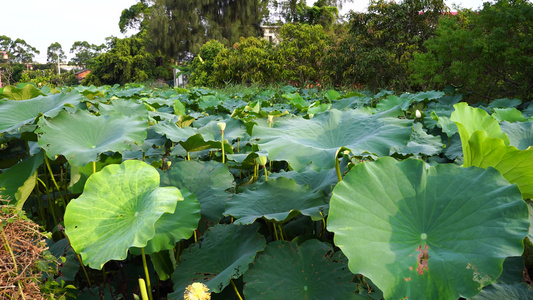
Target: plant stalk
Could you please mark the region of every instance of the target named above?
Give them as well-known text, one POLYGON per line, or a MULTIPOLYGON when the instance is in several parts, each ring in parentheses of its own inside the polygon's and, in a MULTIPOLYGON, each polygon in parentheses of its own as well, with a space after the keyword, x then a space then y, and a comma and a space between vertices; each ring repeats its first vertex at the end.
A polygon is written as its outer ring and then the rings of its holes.
POLYGON ((222 155, 222 162, 224 165, 225 161, 225 157, 224 140, 224 130, 221 130, 221 139, 222 155))
POLYGON ((234 279, 230 279, 230 281, 237 295, 240 300, 244 300, 243 299, 240 294, 233 280, 234 279))
POLYGON ((146 285, 144 279, 140 278, 137 280, 139 281, 139 285, 141 294, 141 298, 144 300, 149 300, 149 295, 148 297, 146 285))
POLYGON ((342 181, 342 177, 340 169, 340 165, 339 161, 338 156, 339 153, 342 148, 342 147, 338 149, 335 155, 335 167, 338 180, 340 182, 342 181))
POLYGON ((152 291, 149 274, 147 265, 145 252, 143 248, 145 247, 141 248, 142 253, 142 257, 143 263, 146 279, 146 283, 148 291, 149 300, 153 300, 152 291))
POLYGON ((44 156, 45 162, 53 183, 57 190, 61 200, 62 200, 64 209, 66 209, 66 202, 56 181, 50 165, 47 155, 45 154, 44 156))

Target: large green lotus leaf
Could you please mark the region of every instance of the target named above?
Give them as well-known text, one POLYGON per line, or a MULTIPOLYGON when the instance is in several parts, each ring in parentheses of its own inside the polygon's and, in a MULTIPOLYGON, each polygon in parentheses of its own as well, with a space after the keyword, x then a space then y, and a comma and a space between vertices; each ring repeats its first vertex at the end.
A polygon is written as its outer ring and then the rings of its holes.
POLYGON ((335 299, 356 299, 356 284, 352 281, 354 276, 347 267, 346 261, 341 252, 334 253, 331 245, 313 239, 305 242, 298 246, 295 242, 279 241, 273 242, 268 245, 263 253, 259 254, 255 261, 244 275, 244 295, 246 299, 307 299, 312 300, 335 299))
POLYGON ((481 291, 482 292, 471 299, 473 300, 529 300, 533 300, 533 288, 525 283, 520 283, 518 282, 513 284, 492 284, 481 291))
POLYGON ((225 191, 234 187, 234 178, 225 164, 212 161, 205 162, 201 161, 182 161, 174 163, 170 169, 164 172, 160 170, 161 176, 161 186, 174 186, 181 189, 185 188, 195 195, 201 205, 201 214, 212 223, 217 224, 223 217, 223 213, 227 202, 232 196, 225 191))
POLYGON ((19 101, 12 100, 6 101, 0 101, 0 115, 2 116, 0 119, 0 132, 8 132, 12 133, 16 132, 19 127, 26 124, 31 123, 41 114, 47 117, 54 117, 67 105, 75 106, 82 100, 82 96, 76 92, 72 92, 67 94, 58 94, 47 96, 39 97, 27 100, 19 101))
POLYGON ((123 160, 122 154, 115 152, 112 157, 104 154, 100 155, 98 160, 93 166, 93 163, 89 163, 82 167, 80 167, 73 165, 70 166, 70 174, 69 189, 71 193, 77 194, 82 193, 86 182, 89 177, 96 171, 100 171, 106 166, 110 164, 120 164, 123 160))
POLYGON ((119 99, 115 99, 109 105, 100 103, 98 107, 101 115, 106 115, 114 113, 118 113, 127 116, 140 116, 144 118, 144 119, 148 118, 148 111, 145 105, 134 100, 119 99))
POLYGON ((527 121, 527 117, 526 119, 519 110, 513 107, 509 108, 502 108, 504 109, 495 108, 493 113, 492 116, 499 121, 518 122, 522 122, 527 121))
POLYGON ((488 106, 489 109, 498 108, 504 108, 515 107, 519 106, 522 102, 522 100, 516 99, 510 99, 505 98, 501 99, 497 99, 492 101, 491 102, 488 106))
MULTIPOLYGON (((274 173, 268 175, 269 180, 271 177, 272 179, 282 177, 290 178, 295 180, 295 182, 302 186, 308 185, 311 189, 312 192, 322 191, 324 195, 329 195, 334 187, 338 182, 337 174, 335 169, 324 170, 319 172, 313 170, 309 168, 302 172, 297 172, 293 171, 285 172, 274 173)), ((341 167, 341 172, 345 172, 344 171, 346 164, 342 164, 341 167)))
POLYGON ((460 297, 470 298, 480 292, 482 287, 497 279, 502 271, 502 265, 506 257, 522 255, 523 249, 522 242, 529 228, 527 205, 522 199, 519 189, 514 185, 509 184, 496 169, 464 168, 449 163, 429 167, 421 160, 409 159, 399 162, 387 156, 371 163, 364 163, 354 166, 341 182, 335 187, 331 200, 327 229, 335 233, 334 242, 348 258, 350 271, 369 277, 382 290, 386 299, 456 299, 460 297))
POLYGON ((471 136, 474 132, 479 130, 486 131, 489 137, 502 139, 506 145, 509 145, 509 139, 506 134, 502 132, 501 128, 497 120, 491 116, 485 111, 479 108, 470 107, 467 103, 462 102, 454 105, 455 110, 452 114, 450 119, 456 123, 461 139, 464 157, 464 166, 467 167, 471 166, 471 160, 468 149, 468 142, 471 136))
POLYGON ((400 106, 400 108, 404 111, 408 110, 410 105, 413 101, 413 97, 405 97, 406 94, 405 94, 401 96, 403 97, 399 97, 395 95, 390 95, 386 98, 380 101, 376 106, 376 108, 380 111, 385 111, 395 107, 396 106, 400 106))
POLYGON ((413 126, 413 131, 410 140, 407 145, 403 146, 395 146, 391 148, 391 154, 396 153, 400 154, 405 156, 413 154, 417 156, 422 155, 428 156, 432 156, 440 153, 443 149, 443 145, 440 137, 435 136, 427 134, 423 127, 421 123, 415 123, 413 126))
POLYGON ((301 171, 311 162, 316 169, 326 169, 333 168, 335 163, 335 153, 341 146, 349 149, 356 155, 366 152, 374 153, 380 156, 389 155, 390 149, 395 146, 406 145, 410 137, 412 121, 389 117, 396 115, 401 109, 397 108, 379 114, 368 116, 361 115, 360 112, 331 110, 308 120, 299 117, 278 121, 273 128, 255 126, 253 130, 253 138, 258 139, 259 148, 268 151, 270 160, 287 160, 295 171, 301 171))
POLYGON ((211 292, 219 293, 229 284, 231 279, 236 279, 243 275, 248 269, 249 265, 255 258, 258 251, 263 251, 266 245, 265 239, 257 232, 259 228, 259 224, 254 224, 246 226, 231 225, 217 225, 209 229, 199 242, 184 251, 172 276, 172 280, 174 284, 174 293, 169 294, 169 299, 183 299, 183 295, 186 287, 195 282, 200 282, 205 283, 211 292))
POLYGON ((503 121, 505 122, 500 123, 502 131, 508 135, 510 141, 510 145, 515 147, 520 150, 526 150, 529 146, 533 146, 533 121, 523 122, 518 122, 512 123, 503 121))
POLYGON ((506 146, 501 139, 493 138, 488 137, 486 132, 482 131, 475 131, 472 135, 469 141, 468 154, 471 158, 471 165, 483 168, 494 167, 511 183, 516 183, 522 194, 525 199, 529 199, 533 198, 533 147, 523 150, 519 150, 512 146, 506 146))
POLYGON ((12 100, 26 100, 34 98, 43 94, 40 90, 31 84, 26 84, 25 86, 20 89, 16 87, 11 86, 7 86, 4 88, 0 98, 4 98, 12 100))
POLYGON ((44 155, 43 151, 39 151, 36 155, 30 157, 13 166, 7 170, 0 174, 0 195, 5 199, 11 200, 10 203, 15 205, 19 210, 21 210, 25 202, 30 195, 37 183, 37 170, 44 160, 44 155))
POLYGON ((176 207, 177 202, 184 198, 176 187, 159 187, 160 182, 159 173, 151 166, 141 161, 131 160, 118 165, 109 165, 89 178, 86 183, 83 194, 78 198, 72 200, 67 206, 65 214, 65 231, 70 240, 72 247, 82 256, 83 262, 93 268, 101 269, 105 262, 112 260, 121 260, 126 258, 128 249, 132 247, 142 248, 146 246, 148 241, 155 236, 155 222, 165 213, 173 213, 176 207))
POLYGON ((164 135, 169 139, 174 142, 181 142, 186 141, 190 137, 198 133, 195 128, 189 127, 179 128, 175 123, 167 121, 168 122, 162 122, 157 124, 153 127, 156 132, 160 134, 164 135))
POLYGON ((92 115, 85 111, 80 110, 73 114, 62 111, 55 118, 48 120, 44 118, 39 121, 40 128, 35 131, 39 136, 38 145, 46 150, 48 156, 53 157, 57 155, 64 155, 71 164, 77 166, 85 166, 87 163, 96 161, 99 154, 108 151, 121 151, 131 149, 131 143, 137 142, 141 145, 147 135, 146 131, 148 126, 146 122, 139 117, 127 117, 117 114, 104 117, 100 117, 92 115))
MULTIPOLYGON (((174 213, 163 214, 155 223, 155 235, 148 243, 145 248, 145 253, 150 254, 164 250, 174 249, 176 243, 183 239, 187 239, 191 237, 196 229, 197 229, 200 218, 200 204, 197 200, 195 195, 191 193, 185 188, 179 188, 184 200, 177 203, 174 213)), ((132 248, 132 253, 137 254, 141 253, 140 248, 135 251, 132 248)))
POLYGON ((314 193, 308 186, 300 186, 292 179, 280 177, 265 182, 259 185, 253 190, 249 189, 239 194, 234 195, 232 199, 228 202, 225 214, 236 218, 235 223, 240 224, 250 224, 259 218, 263 218, 277 222, 284 222, 289 220, 300 214, 309 216, 315 221, 323 219, 327 209, 327 205, 324 200, 324 195, 321 193, 314 193))

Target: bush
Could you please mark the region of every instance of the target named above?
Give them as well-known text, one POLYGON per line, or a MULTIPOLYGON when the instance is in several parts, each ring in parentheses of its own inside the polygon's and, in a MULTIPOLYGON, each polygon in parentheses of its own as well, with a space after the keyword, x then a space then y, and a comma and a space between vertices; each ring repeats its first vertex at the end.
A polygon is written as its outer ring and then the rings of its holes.
POLYGON ((192 72, 189 79, 191 84, 195 86, 216 86, 223 82, 222 80, 217 78, 213 75, 214 71, 214 67, 215 57, 222 51, 227 50, 227 48, 221 43, 215 40, 210 40, 201 47, 199 53, 192 61, 190 65, 192 72))
POLYGON ((413 72, 410 78, 413 83, 422 85, 429 89, 441 89, 448 85, 453 85, 461 88, 462 92, 470 93, 471 100, 485 100, 516 97, 525 100, 532 100, 533 75, 533 6, 530 2, 523 0, 501 0, 493 4, 485 3, 483 9, 478 13, 466 10, 461 12, 456 18, 443 18, 440 22, 435 37, 427 41, 424 45, 427 49, 426 53, 415 54, 415 58, 409 66, 413 72))

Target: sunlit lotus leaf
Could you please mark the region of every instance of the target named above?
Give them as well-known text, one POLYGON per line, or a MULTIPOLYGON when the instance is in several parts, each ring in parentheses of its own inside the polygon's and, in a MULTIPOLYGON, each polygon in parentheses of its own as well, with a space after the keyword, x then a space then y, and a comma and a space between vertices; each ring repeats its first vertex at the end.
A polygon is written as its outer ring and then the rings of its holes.
POLYGON ((527 121, 527 120, 518 109, 517 109, 513 107, 511 108, 495 108, 493 113, 492 116, 499 121, 518 122, 522 122, 527 121))
POLYGON ((212 121, 208 123, 204 126, 198 129, 198 133, 201 134, 205 141, 216 141, 220 142, 221 138, 221 132, 216 123, 222 122, 226 123, 226 127, 224 131, 224 139, 230 141, 230 142, 239 138, 242 139, 246 132, 246 129, 243 123, 239 120, 230 118, 230 119, 223 121, 212 121))
POLYGON ((245 285, 244 290, 245 299, 307 299, 312 300, 335 299, 358 299, 355 293, 357 287, 353 280, 354 276, 347 267, 346 259, 340 252, 334 253, 331 245, 313 239, 305 242, 298 246, 295 242, 279 241, 273 242, 268 245, 263 253, 260 253, 244 276, 245 285))
POLYGON ((468 155, 471 159, 471 165, 483 168, 494 167, 511 183, 516 183, 522 194, 525 199, 533 198, 533 147, 523 150, 519 150, 512 146, 508 146, 504 144, 503 140, 495 138, 488 137, 486 132, 482 131, 475 131, 468 142, 469 146, 468 155))
POLYGON ((506 133, 510 141, 510 145, 515 147, 520 150, 526 150, 529 146, 533 146, 533 121, 523 122, 518 122, 512 123, 503 121, 505 122, 500 123, 502 131, 506 133))
POLYGON ((35 155, 30 157, 11 167, 2 173, 0 175, 0 195, 4 199, 10 200, 10 203, 16 206, 20 211, 27 200, 37 183, 37 170, 42 164, 44 160, 44 154, 41 150, 35 155))
MULTIPOLYGON (((193 152, 205 150, 210 149, 221 149, 221 145, 220 140, 216 140, 212 139, 205 140, 203 135, 195 128, 189 127, 180 128, 175 124, 171 122, 163 122, 165 123, 160 123, 154 126, 154 130, 159 133, 167 136, 171 141, 179 143, 187 152, 193 152)), ((232 147, 226 142, 224 146, 226 153, 233 153, 232 147)), ((216 127, 216 121, 215 124, 216 127)))
POLYGON ((533 300, 533 288, 525 283, 518 282, 513 284, 492 284, 483 289, 481 293, 470 299, 473 300, 518 300, 516 299, 525 300, 533 300))
POLYGON ((175 123, 167 121, 168 122, 162 122, 157 124, 153 127, 156 132, 165 136, 172 141, 177 143, 178 142, 186 141, 190 137, 196 134, 197 132, 196 128, 189 127, 179 128, 175 123))
POLYGON ((69 238, 72 246, 82 257, 84 263, 92 268, 101 269, 105 262, 112 260, 121 260, 126 258, 128 249, 132 247, 143 248, 155 235, 155 223, 164 213, 173 213, 178 202, 184 199, 176 187, 159 187, 160 181, 159 175, 155 168, 141 161, 131 160, 118 165, 110 165, 90 177, 87 181, 83 193, 79 198, 71 200, 67 207, 65 214, 65 232, 69 238))
POLYGON ((0 95, 0 99, 4 98, 12 100, 26 100, 34 98, 43 94, 40 90, 33 85, 31 84, 27 84, 20 89, 12 86, 8 86, 4 87, 3 91, 0 95))
POLYGON ((54 119, 40 119, 39 124, 40 128, 35 131, 39 136, 38 144, 41 148, 45 149, 49 157, 53 157, 57 155, 64 155, 72 165, 81 166, 85 166, 87 163, 96 161, 99 154, 108 151, 116 151, 118 152, 131 149, 131 143, 135 143, 142 144, 147 135, 146 131, 148 126, 147 122, 138 117, 126 117, 121 115, 115 114, 106 117, 90 115, 88 112, 80 110, 73 114, 62 111, 54 119))
MULTIPOLYGON (((197 229, 200 218, 200 204, 197 200, 195 195, 191 193, 185 188, 180 188, 180 191, 183 197, 183 200, 178 202, 174 212, 162 215, 155 223, 155 236, 149 241, 145 248, 145 253, 150 254, 164 250, 174 249, 176 243, 183 239, 187 239, 191 237, 196 229, 197 229)), ((140 253, 140 248, 136 252, 132 251, 132 253, 140 253)))
POLYGON ((240 224, 252 224, 256 219, 261 218, 277 222, 284 222, 289 220, 300 214, 309 216, 314 220, 321 220, 327 213, 327 205, 324 200, 324 195, 321 193, 313 193, 309 187, 299 185, 292 179, 280 177, 275 179, 269 180, 259 185, 253 189, 249 189, 241 193, 234 195, 232 199, 228 202, 225 214, 236 218, 235 223, 240 224))
POLYGON ((235 279, 241 277, 248 269, 249 265, 254 259, 259 251, 265 249, 266 243, 262 235, 258 234, 259 225, 255 224, 246 226, 231 225, 217 225, 209 229, 198 243, 194 244, 189 248, 183 252, 172 276, 172 280, 174 284, 174 293, 169 294, 169 299, 183 299, 183 294, 187 286, 195 282, 204 282, 212 293, 219 293, 229 284, 231 279, 235 279))
POLYGON ((412 121, 390 117, 395 115, 401 109, 397 108, 379 114, 366 116, 354 111, 344 111, 332 110, 316 116, 309 120, 297 117, 278 121, 273 128, 255 126, 253 130, 253 138, 257 140, 260 149, 267 151, 271 160, 286 160, 295 171, 302 171, 307 165, 312 163, 315 169, 326 169, 333 168, 335 163, 335 154, 340 147, 345 147, 349 149, 356 155, 366 152, 374 153, 380 156, 389 155, 391 147, 406 145, 410 137, 412 121))
POLYGON ((223 214, 227 201, 231 198, 231 194, 225 191, 234 187, 233 178, 226 165, 213 161, 206 162, 200 161, 182 161, 174 163, 170 169, 164 172, 161 171, 161 186, 174 186, 181 189, 185 188, 195 195, 201 205, 201 214, 207 219, 216 224, 223 218, 223 214))
POLYGON ((2 116, 0 119, 0 132, 6 132, 13 133, 17 131, 20 126, 34 122, 35 118, 42 114, 47 117, 55 117, 66 105, 75 106, 82 100, 82 96, 76 92, 71 93, 64 93, 47 96, 42 96, 27 100, 18 101, 12 100, 0 101, 0 115, 2 116))
POLYGON ((334 242, 349 259, 349 269, 356 274, 361 274, 371 279, 383 292, 385 299, 456 299, 460 297, 469 298, 479 293, 483 287, 489 284, 500 276, 504 259, 510 256, 520 256, 523 251, 523 241, 529 226, 527 207, 516 185, 510 185, 496 169, 466 168, 451 164, 443 164, 430 167, 420 160, 410 159, 399 162, 388 156, 374 162, 355 165, 335 188, 331 199, 327 229, 335 233, 334 242))
POLYGON ((135 116, 140 116, 146 119, 148 116, 148 111, 145 105, 138 102, 134 100, 116 99, 112 101, 111 100, 111 104, 99 104, 98 107, 101 115, 107 115, 113 113, 118 113, 128 117, 135 116))

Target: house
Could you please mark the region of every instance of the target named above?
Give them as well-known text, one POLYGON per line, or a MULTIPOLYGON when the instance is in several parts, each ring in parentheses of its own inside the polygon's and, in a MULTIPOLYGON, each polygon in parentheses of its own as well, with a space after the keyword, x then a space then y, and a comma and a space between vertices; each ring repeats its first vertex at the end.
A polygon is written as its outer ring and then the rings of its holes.
POLYGON ((280 41, 279 40, 278 31, 279 33, 280 26, 261 26, 261 27, 263 30, 263 37, 271 42, 275 44, 279 44, 280 41))
POLYGON ((75 73, 75 75, 79 82, 80 82, 92 71, 85 69, 87 70, 82 70, 75 73))

